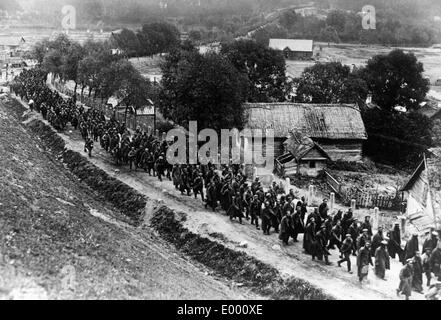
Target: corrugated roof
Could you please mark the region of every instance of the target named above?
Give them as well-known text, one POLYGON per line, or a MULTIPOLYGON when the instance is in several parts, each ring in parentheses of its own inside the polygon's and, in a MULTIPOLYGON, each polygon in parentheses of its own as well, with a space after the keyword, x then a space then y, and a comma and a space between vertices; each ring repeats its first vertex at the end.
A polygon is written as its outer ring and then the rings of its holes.
POLYGON ((299 39, 270 39, 269 46, 270 48, 283 51, 287 48, 292 51, 301 52, 312 52, 313 50, 313 40, 299 39))
POLYGON ((245 105, 245 128, 252 129, 273 129, 276 138, 283 138, 288 137, 291 132, 297 131, 303 135, 312 138, 343 139, 366 140, 367 136, 366 130, 358 106, 349 104, 310 104, 288 103, 249 103, 245 105))

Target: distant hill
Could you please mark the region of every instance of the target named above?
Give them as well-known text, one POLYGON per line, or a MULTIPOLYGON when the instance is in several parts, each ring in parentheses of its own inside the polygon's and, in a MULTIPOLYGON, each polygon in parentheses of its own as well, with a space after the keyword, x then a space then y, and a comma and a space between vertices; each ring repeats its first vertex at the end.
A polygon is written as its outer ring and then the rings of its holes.
POLYGON ((21 11, 22 9, 18 2, 15 0, 0 0, 0 10, 7 11, 11 13, 14 12, 21 11))

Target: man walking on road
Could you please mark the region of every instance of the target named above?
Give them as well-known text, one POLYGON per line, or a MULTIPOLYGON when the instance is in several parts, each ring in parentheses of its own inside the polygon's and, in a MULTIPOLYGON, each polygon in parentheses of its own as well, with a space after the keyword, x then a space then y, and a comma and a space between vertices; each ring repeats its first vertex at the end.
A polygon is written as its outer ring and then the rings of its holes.
POLYGON ((347 265, 348 271, 351 275, 353 273, 351 270, 351 261, 350 259, 353 246, 353 242, 352 238, 350 234, 347 234, 345 239, 342 244, 340 249, 342 256, 343 254, 343 259, 337 262, 339 268, 340 266, 341 268, 341 263, 346 262, 347 262, 347 265))
POLYGON ((363 247, 359 250, 357 258, 358 275, 360 283, 362 283, 363 279, 367 277, 368 275, 369 269, 369 265, 373 266, 372 257, 371 258, 370 247, 370 243, 366 242, 363 247))

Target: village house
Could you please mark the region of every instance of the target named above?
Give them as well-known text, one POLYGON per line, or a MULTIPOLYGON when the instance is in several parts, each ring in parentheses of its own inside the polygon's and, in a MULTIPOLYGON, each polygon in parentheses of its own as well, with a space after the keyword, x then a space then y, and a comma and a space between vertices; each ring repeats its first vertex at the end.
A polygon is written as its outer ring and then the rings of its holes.
MULTIPOLYGON (((308 174, 317 175, 318 171, 323 170, 324 160, 337 161, 360 161, 362 157, 362 149, 364 141, 367 140, 367 133, 361 115, 359 107, 352 104, 312 104, 290 103, 247 103, 245 107, 245 129, 265 130, 270 129, 274 130, 274 146, 267 146, 274 148, 275 159, 282 156, 295 149, 292 142, 285 143, 294 134, 302 136, 296 140, 300 141, 304 138, 310 138, 314 143, 311 148, 303 146, 298 148, 303 151, 293 152, 293 157, 304 162, 308 162, 311 172, 302 171, 308 174), (308 153, 302 153, 307 149, 308 153)), ((252 145, 251 138, 245 137, 244 146, 252 145)), ((266 141, 264 137, 262 146, 266 146, 266 141)), ((267 150, 262 150, 264 157, 267 150)))
POLYGON ((429 232, 431 228, 441 229, 441 148, 430 149, 430 156, 424 158, 402 190, 405 194, 407 199, 407 205, 406 214, 407 218, 418 231, 423 234, 429 232))
POLYGON ((295 39, 270 39, 269 46, 272 49, 282 52, 286 59, 295 60, 309 60, 313 58, 313 48, 314 44, 313 40, 295 39))
POLYGON ((23 37, 0 37, 0 51, 1 51, 5 52, 8 56, 12 57, 15 56, 25 49, 26 41, 23 37))

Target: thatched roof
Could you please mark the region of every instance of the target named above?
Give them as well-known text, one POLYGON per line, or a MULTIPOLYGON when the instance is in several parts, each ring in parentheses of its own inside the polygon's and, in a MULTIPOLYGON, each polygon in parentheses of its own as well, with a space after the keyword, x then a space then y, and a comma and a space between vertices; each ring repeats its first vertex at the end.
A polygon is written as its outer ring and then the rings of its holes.
POLYGON ((347 104, 310 104, 288 103, 249 103, 245 105, 245 128, 252 129, 273 129, 276 138, 287 138, 290 132, 299 131, 302 135, 313 138, 367 140, 367 135, 360 111, 358 106, 347 104))

